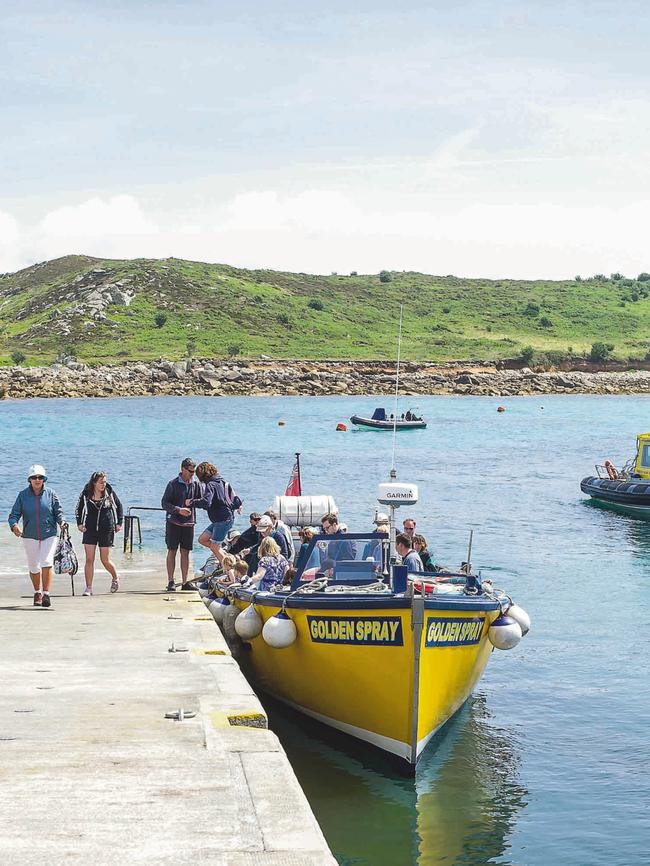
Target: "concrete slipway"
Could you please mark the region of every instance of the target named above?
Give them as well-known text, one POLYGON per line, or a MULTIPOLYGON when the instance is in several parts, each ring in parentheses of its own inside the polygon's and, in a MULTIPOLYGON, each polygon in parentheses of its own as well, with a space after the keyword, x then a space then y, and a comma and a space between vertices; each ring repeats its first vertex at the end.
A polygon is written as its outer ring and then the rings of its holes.
POLYGON ((71 598, 68 577, 55 577, 52 609, 33 608, 25 578, 3 578, 0 584, 0 850, 2 861, 17 866, 134 864, 240 866, 329 866, 335 862, 277 737, 267 729, 263 709, 232 658, 219 631, 195 593, 161 594, 161 575, 140 575, 115 596, 107 594, 107 577, 100 573, 96 580, 100 595, 71 598), (181 707, 195 717, 179 721, 164 718, 181 707), (168 652, 173 645, 188 652, 168 652))

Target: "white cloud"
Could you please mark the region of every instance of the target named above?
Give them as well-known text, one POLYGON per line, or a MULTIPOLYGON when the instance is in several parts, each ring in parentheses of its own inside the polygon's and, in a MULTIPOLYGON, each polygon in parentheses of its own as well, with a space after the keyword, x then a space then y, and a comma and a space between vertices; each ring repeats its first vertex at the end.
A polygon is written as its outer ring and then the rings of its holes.
POLYGON ((272 189, 239 193, 223 203, 197 207, 180 217, 150 212, 133 196, 121 195, 105 199, 95 198, 51 211, 35 226, 20 225, 10 213, 0 211, 0 271, 12 271, 37 261, 74 252, 113 258, 156 257, 175 256, 242 266, 313 272, 345 271, 376 272, 383 268, 477 277, 561 278, 620 270, 633 275, 650 267, 645 257, 645 226, 650 200, 620 206, 578 207, 546 202, 510 205, 488 202, 452 206, 431 200, 408 209, 402 203, 411 199, 398 193, 375 199, 331 189, 311 189, 289 194, 272 189))
POLYGON ((17 220, 10 214, 0 211, 0 272, 4 271, 10 272, 20 267, 20 256, 16 254, 20 236, 20 229, 17 220))
POLYGON ((46 238, 57 238, 102 239, 107 237, 154 234, 157 230, 153 222, 146 218, 138 201, 131 195, 118 195, 105 200, 95 197, 75 206, 65 206, 50 212, 42 219, 41 228, 46 238))

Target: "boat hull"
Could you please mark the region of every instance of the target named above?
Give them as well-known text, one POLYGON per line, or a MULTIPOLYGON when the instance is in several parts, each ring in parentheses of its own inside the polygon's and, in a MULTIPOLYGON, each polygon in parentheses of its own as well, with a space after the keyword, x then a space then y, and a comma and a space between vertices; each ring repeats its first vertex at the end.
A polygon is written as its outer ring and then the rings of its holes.
POLYGON ((633 479, 625 481, 601 478, 595 476, 583 478, 580 485, 582 492, 586 493, 597 503, 613 510, 632 516, 650 520, 650 484, 645 480, 637 480, 633 479))
POLYGON ((353 425, 369 429, 382 430, 388 430, 392 431, 393 429, 402 430, 425 429, 428 424, 424 421, 399 421, 395 422, 387 420, 381 421, 354 415, 349 419, 353 425))
MULTIPOLYGON (((334 602, 292 606, 287 610, 297 629, 297 640, 290 646, 280 650, 269 647, 261 636, 251 640, 245 663, 257 687, 312 717, 395 756, 408 767, 414 768, 423 749, 438 729, 462 706, 483 672, 492 648, 487 635, 490 622, 498 615, 498 605, 489 602, 455 610, 434 605, 430 600, 423 600, 419 625, 415 620, 409 599, 383 599, 382 605, 344 607, 334 602)), ((254 606, 265 622, 280 609, 280 603, 256 597, 254 606)), ((242 610, 250 599, 244 591, 233 602, 242 610)))

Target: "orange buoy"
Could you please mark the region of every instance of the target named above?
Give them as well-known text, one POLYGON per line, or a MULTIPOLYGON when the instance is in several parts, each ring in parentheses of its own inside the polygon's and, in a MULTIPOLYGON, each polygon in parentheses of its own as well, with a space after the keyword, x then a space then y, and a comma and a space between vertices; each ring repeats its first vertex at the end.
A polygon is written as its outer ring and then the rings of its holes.
POLYGON ((497 407, 497 412, 502 413, 500 412, 505 412, 505 407, 501 405, 497 407))
POLYGON ((336 431, 347 432, 347 426, 343 423, 338 423, 336 426, 336 431))

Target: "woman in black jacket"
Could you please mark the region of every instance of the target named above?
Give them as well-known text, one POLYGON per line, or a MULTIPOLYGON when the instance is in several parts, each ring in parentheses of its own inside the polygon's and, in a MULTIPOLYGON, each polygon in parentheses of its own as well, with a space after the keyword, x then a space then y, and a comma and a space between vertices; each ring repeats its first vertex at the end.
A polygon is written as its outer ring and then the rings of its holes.
POLYGON ((85 565, 85 588, 83 596, 91 596, 94 573, 94 564, 97 545, 99 546, 101 563, 112 578, 110 592, 115 593, 119 588, 119 579, 114 565, 110 559, 110 550, 114 543, 114 534, 122 529, 123 515, 122 504, 109 483, 105 472, 94 472, 80 495, 76 509, 76 518, 79 531, 83 533, 82 541, 84 546, 86 558, 85 565))

